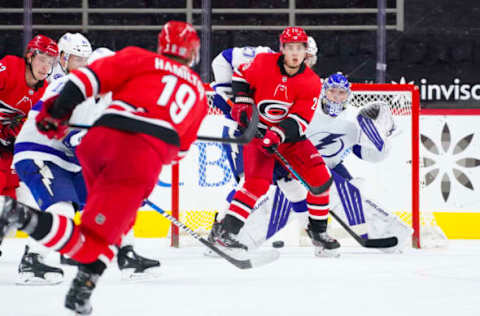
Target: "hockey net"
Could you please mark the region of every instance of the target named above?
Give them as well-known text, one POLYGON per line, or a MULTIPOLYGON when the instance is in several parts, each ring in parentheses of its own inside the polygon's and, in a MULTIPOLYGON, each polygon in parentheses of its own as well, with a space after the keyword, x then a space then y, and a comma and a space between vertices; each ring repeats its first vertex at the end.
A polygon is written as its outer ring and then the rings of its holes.
MULTIPOLYGON (((390 105, 390 109, 400 133, 395 138, 391 154, 384 162, 368 165, 348 166, 355 176, 364 177, 377 199, 382 202, 386 209, 395 214, 414 229, 412 240, 413 248, 443 246, 445 237, 437 224, 433 212, 420 212, 419 127, 419 114, 420 104, 418 88, 414 85, 402 84, 353 84, 351 106, 361 107, 374 101, 381 101, 390 105)), ((226 208, 225 198, 234 186, 234 180, 221 144, 211 143, 195 143, 194 148, 180 165, 172 168, 172 213, 191 229, 203 236, 207 236, 211 228, 216 211, 226 208)), ((185 246, 196 244, 191 237, 172 226, 171 234, 172 246, 185 246)), ((221 129, 215 119, 223 115, 211 105, 207 119, 210 130, 206 133, 221 129)))

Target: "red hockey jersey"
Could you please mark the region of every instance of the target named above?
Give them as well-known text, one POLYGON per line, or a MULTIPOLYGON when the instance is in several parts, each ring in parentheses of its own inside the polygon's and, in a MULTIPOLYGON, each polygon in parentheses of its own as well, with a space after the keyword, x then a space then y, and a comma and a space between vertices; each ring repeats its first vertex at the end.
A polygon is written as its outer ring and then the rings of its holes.
POLYGON ((283 55, 279 53, 263 53, 257 55, 254 60, 249 63, 241 65, 234 73, 232 80, 238 82, 246 82, 250 87, 253 92, 254 101, 258 109, 260 118, 259 127, 264 128, 270 127, 280 134, 282 141, 294 141, 304 136, 305 131, 313 116, 316 105, 319 101, 321 89, 321 83, 320 79, 310 68, 303 65, 295 75, 291 76, 286 73, 283 67, 283 55))
POLYGON ((82 92, 86 98, 112 91, 112 102, 97 121, 95 126, 105 126, 125 131, 141 133, 153 136, 166 142, 180 147, 180 156, 188 150, 192 142, 196 140, 199 127, 208 110, 205 92, 201 79, 193 70, 164 56, 136 47, 128 47, 111 56, 103 58, 84 68, 73 71, 70 79, 82 92))
POLYGON ((26 64, 23 58, 15 56, 8 55, 0 60, 0 124, 15 118, 25 117, 34 104, 38 101, 43 94, 47 85, 46 81, 40 82, 35 89, 28 86, 25 78, 26 64))

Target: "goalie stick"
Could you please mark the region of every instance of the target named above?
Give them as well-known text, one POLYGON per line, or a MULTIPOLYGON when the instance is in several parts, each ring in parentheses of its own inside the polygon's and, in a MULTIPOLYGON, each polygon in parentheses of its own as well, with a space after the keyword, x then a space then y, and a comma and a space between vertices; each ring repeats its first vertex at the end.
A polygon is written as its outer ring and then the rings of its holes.
MULTIPOLYGON (((395 236, 383 238, 371 239, 364 239, 357 234, 334 212, 331 209, 329 212, 333 217, 362 247, 371 248, 389 248, 397 245, 399 240, 395 236)), ((282 163, 302 184, 311 192, 312 192, 310 185, 304 181, 302 177, 293 169, 283 155, 279 152, 277 148, 273 148, 274 152, 276 156, 282 163)))
POLYGON ((202 237, 194 231, 184 224, 169 214, 152 202, 148 200, 145 200, 145 203, 151 207, 175 225, 185 231, 201 243, 235 266, 240 269, 249 269, 265 265, 278 259, 279 257, 279 252, 277 251, 261 252, 265 256, 254 257, 247 259, 237 259, 231 256, 223 251, 207 240, 202 237))

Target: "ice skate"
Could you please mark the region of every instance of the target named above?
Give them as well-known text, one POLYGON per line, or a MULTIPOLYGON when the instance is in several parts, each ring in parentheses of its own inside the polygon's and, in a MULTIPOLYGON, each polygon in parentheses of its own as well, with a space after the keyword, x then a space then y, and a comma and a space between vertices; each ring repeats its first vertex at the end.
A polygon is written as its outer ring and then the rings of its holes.
POLYGON ((29 222, 33 212, 27 207, 17 203, 17 201, 7 196, 0 196, 0 244, 5 236, 11 231, 18 228, 25 226, 26 223, 29 222))
POLYGON ((211 235, 212 235, 210 240, 213 240, 216 246, 221 250, 236 258, 242 259, 247 257, 248 247, 242 243, 237 239, 237 235, 233 231, 238 231, 243 223, 239 220, 232 216, 228 215, 214 227, 212 227, 211 235), (236 225, 240 227, 236 227, 236 225))
MULTIPOLYGON (((212 225, 212 227, 207 239, 210 243, 215 244, 215 236, 219 236, 220 234, 221 226, 220 222, 217 221, 217 217, 218 213, 215 214, 214 222, 212 225)), ((216 258, 220 258, 220 257, 217 253, 212 250, 208 248, 204 251, 204 255, 208 257, 216 258)))
POLYGON ((79 263, 71 258, 67 257, 66 256, 61 254, 60 257, 60 264, 65 265, 74 266, 78 266, 79 264, 79 263))
POLYGON ((122 280, 136 280, 149 279, 158 277, 159 273, 160 262, 158 260, 150 259, 141 256, 137 254, 131 245, 121 247, 117 255, 117 260, 118 266, 122 273, 122 280))
POLYGON ((76 276, 75 277, 72 282, 69 290, 66 296, 65 303, 65 308, 72 310, 75 314, 73 315, 90 315, 92 312, 92 307, 90 303, 90 298, 93 291, 100 276, 100 275, 91 272, 86 269, 82 266, 80 266, 76 276))
POLYGON ((340 255, 337 250, 340 246, 339 242, 335 239, 329 236, 327 232, 315 232, 311 229, 309 224, 308 230, 307 228, 307 233, 311 239, 313 244, 315 248, 314 252, 315 256, 320 257, 339 257, 340 255))
POLYGON ((62 269, 48 265, 43 262, 44 258, 38 253, 30 252, 28 246, 25 246, 25 251, 21 260, 20 264, 18 268, 18 275, 16 283, 19 285, 52 285, 57 284, 62 282, 63 280, 64 273, 62 269))

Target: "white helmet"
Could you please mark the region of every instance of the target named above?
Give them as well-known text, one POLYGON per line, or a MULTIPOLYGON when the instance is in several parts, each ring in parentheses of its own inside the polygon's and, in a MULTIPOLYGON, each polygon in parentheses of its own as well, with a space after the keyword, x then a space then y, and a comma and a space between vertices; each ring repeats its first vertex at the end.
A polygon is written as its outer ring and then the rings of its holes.
POLYGON ((310 55, 306 58, 306 62, 309 67, 313 67, 316 63, 317 62, 317 58, 318 48, 316 43, 313 37, 309 36, 308 37, 307 54, 310 55))
POLYGON ((101 48, 98 48, 94 51, 92 53, 88 59, 88 64, 90 64, 101 58, 114 55, 115 53, 115 52, 109 49, 104 47, 99 47, 101 48))
POLYGON ((82 57, 89 57, 92 52, 92 48, 90 43, 86 37, 79 33, 66 33, 58 40, 59 53, 63 52, 67 55, 67 59, 70 54, 82 57))

